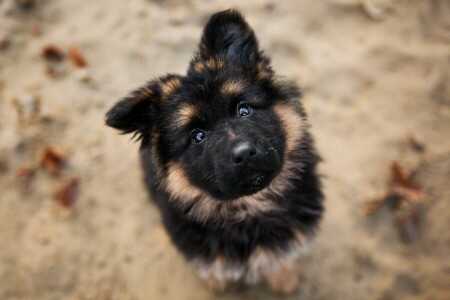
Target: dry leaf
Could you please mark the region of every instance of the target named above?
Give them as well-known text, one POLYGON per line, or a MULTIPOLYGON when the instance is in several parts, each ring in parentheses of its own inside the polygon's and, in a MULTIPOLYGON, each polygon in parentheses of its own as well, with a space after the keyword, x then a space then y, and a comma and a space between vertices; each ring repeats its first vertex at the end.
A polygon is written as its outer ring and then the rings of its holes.
POLYGON ((401 236, 406 243, 410 243, 416 240, 418 235, 418 231, 419 215, 416 209, 411 207, 402 210, 397 213, 397 225, 401 236))
POLYGON ((59 77, 59 73, 57 72, 55 68, 49 65, 48 64, 45 68, 45 75, 46 73, 49 77, 54 78, 55 78, 59 77))
POLYGON ((363 209, 364 213, 367 214, 371 214, 375 212, 376 211, 393 196, 391 193, 387 192, 388 193, 385 193, 381 196, 371 201, 365 203, 363 209))
POLYGON ((54 61, 56 62, 60 61, 64 58, 64 54, 62 50, 61 50, 57 47, 53 45, 47 45, 42 49, 41 56, 45 59, 50 61, 54 61))
POLYGON ((367 202, 364 205, 363 210, 365 214, 371 214, 375 212, 375 211, 379 209, 384 202, 385 201, 378 200, 375 200, 367 202))
POLYGON ((410 174, 406 174, 406 173, 400 166, 397 162, 393 162, 391 166, 392 178, 392 182, 393 184, 391 188, 393 194, 403 198, 404 200, 417 203, 422 203, 426 200, 427 196, 425 192, 421 188, 418 183, 412 180, 410 174))
POLYGON ((265 9, 269 10, 273 10, 274 9, 276 5, 275 0, 265 0, 263 5, 265 9))
POLYGON ((30 33, 31 37, 35 38, 40 37, 43 33, 42 28, 38 25, 34 25, 36 26, 32 26, 29 30, 29 35, 30 33))
POLYGON ((420 188, 418 184, 411 180, 407 174, 395 160, 391 165, 391 176, 392 183, 397 184, 404 187, 408 187, 408 188, 420 190, 420 188))
POLYGON ((403 198, 411 202, 418 203, 422 203, 426 201, 427 197, 426 193, 423 191, 419 189, 414 189, 406 187, 398 186, 394 186, 392 189, 393 193, 398 196, 403 198))
POLYGON ((80 51, 76 46, 72 46, 69 51, 70 57, 74 65, 79 68, 84 68, 87 66, 87 62, 86 60, 80 51))
POLYGON ((21 167, 23 168, 19 168, 16 172, 17 177, 20 179, 29 179, 34 176, 36 170, 30 167, 21 167))
POLYGON ((398 163, 395 160, 391 165, 391 175, 389 189, 382 197, 366 203, 364 207, 364 213, 369 214, 374 213, 379 207, 389 199, 397 199, 396 205, 392 206, 396 211, 397 226, 404 241, 408 243, 413 242, 416 238, 418 234, 417 231, 419 220, 419 215, 418 210, 419 204, 424 203, 427 199, 427 195, 420 187, 418 183, 414 182, 411 178, 411 174, 406 173, 398 163))
POLYGON ((36 0, 16 0, 18 5, 22 8, 26 9, 30 9, 34 7, 36 3, 36 0))
POLYGON ((10 44, 10 40, 6 38, 0 38, 0 50, 4 50, 4 49, 8 48, 8 47, 10 44))
POLYGON ((56 196, 56 199, 58 203, 67 208, 71 207, 75 204, 77 196, 78 190, 79 182, 77 178, 71 178, 64 182, 61 188, 58 192, 56 196))
POLYGON ((49 148, 45 148, 42 152, 40 161, 43 166, 54 175, 58 175, 60 174, 62 165, 64 164, 66 160, 66 156, 51 147, 47 147, 49 148))

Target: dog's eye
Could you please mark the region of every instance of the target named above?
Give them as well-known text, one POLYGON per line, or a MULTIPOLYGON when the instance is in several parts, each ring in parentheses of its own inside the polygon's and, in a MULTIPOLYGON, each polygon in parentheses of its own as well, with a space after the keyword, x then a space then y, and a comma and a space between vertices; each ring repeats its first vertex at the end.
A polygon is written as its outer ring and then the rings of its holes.
POLYGON ((242 104, 238 106, 238 115, 242 117, 249 115, 251 113, 251 109, 249 105, 243 104, 242 104))
POLYGON ((194 130, 192 134, 192 141, 195 143, 200 143, 204 138, 205 140, 206 135, 203 131, 196 129, 198 130, 194 130))

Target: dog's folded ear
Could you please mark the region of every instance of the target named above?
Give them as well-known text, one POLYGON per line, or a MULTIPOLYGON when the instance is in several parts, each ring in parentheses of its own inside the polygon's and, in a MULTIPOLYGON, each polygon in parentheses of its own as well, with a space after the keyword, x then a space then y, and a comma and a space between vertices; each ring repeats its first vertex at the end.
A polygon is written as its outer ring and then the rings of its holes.
POLYGON ((161 108, 164 104, 175 92, 181 86, 181 76, 171 74, 161 78, 149 82, 144 86, 134 91, 129 95, 114 105, 106 114, 106 123, 107 125, 120 130, 124 133, 143 132, 152 130, 156 125, 160 117, 161 108))
POLYGON ((199 55, 201 59, 206 60, 212 58, 222 59, 231 63, 245 68, 249 68, 255 65, 260 58, 261 54, 259 53, 257 40, 253 31, 238 11, 234 10, 226 10, 213 15, 205 26, 199 47, 199 55))

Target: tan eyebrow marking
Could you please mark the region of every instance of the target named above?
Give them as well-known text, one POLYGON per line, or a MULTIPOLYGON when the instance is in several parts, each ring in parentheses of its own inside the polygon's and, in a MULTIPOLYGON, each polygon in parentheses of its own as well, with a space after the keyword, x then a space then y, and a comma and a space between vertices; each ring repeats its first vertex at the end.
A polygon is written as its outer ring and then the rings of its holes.
POLYGON ((175 125, 180 127, 185 126, 190 123, 190 122, 194 117, 196 113, 196 110, 194 106, 190 104, 183 104, 177 112, 176 117, 174 121, 175 125))
POLYGON ((231 80, 224 82, 220 88, 220 92, 223 94, 238 94, 242 92, 245 86, 245 84, 243 81, 234 79, 235 80, 231 80))

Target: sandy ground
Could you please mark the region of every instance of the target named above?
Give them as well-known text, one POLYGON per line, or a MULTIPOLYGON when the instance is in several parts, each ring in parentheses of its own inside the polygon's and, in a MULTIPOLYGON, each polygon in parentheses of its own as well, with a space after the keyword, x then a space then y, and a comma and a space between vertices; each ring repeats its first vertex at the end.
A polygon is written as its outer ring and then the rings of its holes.
POLYGON ((147 80, 168 72, 184 72, 201 33, 202 26, 211 13, 234 6, 240 9, 254 28, 264 49, 272 56, 275 70, 303 86, 305 103, 319 149, 324 159, 321 170, 324 176, 327 210, 316 243, 302 259, 301 288, 291 299, 450 299, 450 119, 450 1, 426 1, 412 0, 372 1, 379 10, 365 12, 357 0, 301 1, 257 1, 157 0, 36 1, 35 7, 27 10, 19 8, 14 0, 0 0, 0 265, 0 299, 277 299, 260 286, 241 292, 216 295, 208 290, 172 246, 161 225, 159 214, 145 193, 137 157, 138 145, 104 125, 104 113, 116 100, 147 80), (405 245, 399 237, 391 208, 382 208, 373 216, 364 215, 362 205, 384 191, 389 174, 389 163, 398 160, 428 192, 429 199, 422 209, 418 238, 410 245, 405 245), (47 63, 41 56, 41 48, 53 43, 66 53, 71 45, 77 45, 89 62, 90 82, 80 81, 80 74, 67 57, 59 63, 52 63, 57 78, 46 74, 47 63), (16 177, 18 168, 38 166, 40 152, 49 145, 68 155, 67 164, 58 177, 39 167, 29 179, 16 177), (80 183, 75 204, 69 208, 62 207, 55 199, 55 194, 66 179, 77 177, 80 183), (426 142, 426 150, 420 153, 412 149, 407 138, 409 129, 418 132, 426 142))

